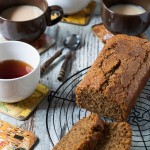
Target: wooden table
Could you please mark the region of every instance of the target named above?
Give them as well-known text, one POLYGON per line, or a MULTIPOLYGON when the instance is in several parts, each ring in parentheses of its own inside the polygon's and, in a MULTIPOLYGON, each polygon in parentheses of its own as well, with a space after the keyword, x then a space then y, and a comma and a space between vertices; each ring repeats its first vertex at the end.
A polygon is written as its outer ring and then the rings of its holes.
MULTIPOLYGON (((67 72, 66 76, 68 77, 73 74, 82 69, 88 66, 90 66, 97 56, 97 55, 102 48, 103 47, 103 43, 96 37, 94 35, 91 30, 92 25, 96 24, 101 23, 101 19, 98 15, 94 15, 93 14, 92 19, 88 25, 84 26, 73 25, 64 23, 59 23, 56 25, 49 28, 49 26, 45 32, 55 38, 56 42, 56 44, 48 50, 45 53, 41 54, 41 63, 42 63, 54 54, 58 49, 62 48, 62 44, 64 39, 69 35, 73 34, 78 34, 81 36, 82 40, 81 44, 81 48, 74 53, 74 56, 71 65, 68 65, 67 72)), ((0 115, 0 119, 1 119, 19 127, 32 131, 38 136, 39 140, 39 142, 34 149, 37 150, 51 150, 52 148, 47 134, 45 121, 46 119, 46 111, 48 103, 47 98, 45 98, 45 99, 32 114, 28 120, 23 121, 19 121, 17 120, 2 114, 0 115)), ((54 91, 59 87, 61 83, 57 79, 58 72, 62 64, 63 60, 63 56, 62 56, 56 60, 45 74, 43 77, 40 82, 44 84, 49 87, 52 91, 54 91)), ((148 30, 146 34, 150 35, 150 30, 148 30)), ((68 51, 64 50, 63 54, 64 54, 68 51)), ((52 132, 54 131, 49 131, 52 132)))
MULTIPOLYGON (((80 35, 82 40, 81 43, 81 48, 75 52, 73 57, 72 64, 68 65, 66 77, 68 77, 73 74, 82 69, 90 65, 96 57, 99 51, 102 49, 103 45, 94 35, 91 31, 91 26, 93 25, 101 22, 101 20, 99 16, 93 16, 92 20, 90 21, 89 25, 83 26, 74 25, 63 23, 59 23, 56 25, 49 28, 49 26, 46 31, 49 35, 50 35, 56 40, 56 44, 45 52, 45 53, 41 54, 41 64, 50 57, 59 49, 63 47, 62 43, 65 38, 69 35, 74 34, 78 34, 80 35)), ((45 98, 45 99, 32 114, 28 120, 23 121, 19 121, 3 114, 0 115, 0 119, 6 121, 11 124, 33 132, 37 135, 39 139, 39 143, 37 145, 34 149, 37 150, 51 150, 50 142, 46 131, 45 119, 46 115, 46 111, 48 103, 47 98, 45 98)), ((61 82, 57 80, 58 73, 63 62, 64 54, 69 50, 65 49, 62 56, 56 60, 55 61, 41 79, 41 81, 39 81, 49 87, 52 91, 55 91, 59 86, 62 82, 61 82)))

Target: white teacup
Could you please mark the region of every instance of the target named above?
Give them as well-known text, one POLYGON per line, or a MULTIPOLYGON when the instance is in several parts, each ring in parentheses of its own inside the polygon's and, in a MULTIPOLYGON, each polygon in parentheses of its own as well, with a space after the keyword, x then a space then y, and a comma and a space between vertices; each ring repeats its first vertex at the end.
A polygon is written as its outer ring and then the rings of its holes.
POLYGON ((3 102, 11 103, 16 102, 23 100, 31 95, 35 90, 39 82, 40 78, 40 58, 39 54, 35 48, 30 45, 23 42, 15 41, 8 41, 0 43, 0 62, 2 62, 10 60, 16 60, 24 62, 28 64, 33 68, 31 72, 27 73, 27 74, 20 77, 7 79, 0 79, 0 101, 3 102))

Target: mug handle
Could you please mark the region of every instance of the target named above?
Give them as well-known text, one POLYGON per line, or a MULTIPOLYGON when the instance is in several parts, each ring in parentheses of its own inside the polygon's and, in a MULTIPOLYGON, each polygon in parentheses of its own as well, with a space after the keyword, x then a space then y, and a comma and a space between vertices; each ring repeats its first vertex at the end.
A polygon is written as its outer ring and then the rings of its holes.
POLYGON ((57 24, 59 22, 60 22, 64 15, 63 10, 60 6, 54 5, 53 6, 49 6, 47 11, 48 11, 47 15, 46 16, 47 25, 50 26, 57 24), (58 16, 54 19, 51 18, 52 11, 53 12, 58 12, 59 14, 59 16, 58 16))

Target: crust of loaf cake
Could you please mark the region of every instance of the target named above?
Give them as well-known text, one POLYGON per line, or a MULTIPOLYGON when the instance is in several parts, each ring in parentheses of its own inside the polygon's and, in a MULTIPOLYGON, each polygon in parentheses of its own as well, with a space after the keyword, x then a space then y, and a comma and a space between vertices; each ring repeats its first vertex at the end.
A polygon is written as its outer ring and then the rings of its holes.
POLYGON ((102 131, 104 128, 104 124, 103 120, 98 117, 97 115, 93 114, 89 116, 85 118, 84 118, 77 122, 65 136, 54 146, 53 150, 90 150, 95 149, 95 147, 97 144, 99 140, 102 136, 102 131))
POLYGON ((75 92, 76 96, 76 102, 79 107, 84 108, 99 115, 104 116, 117 121, 125 121, 132 109, 135 103, 137 98, 149 79, 150 73, 150 42, 144 39, 139 38, 134 36, 120 35, 116 35, 108 40, 106 44, 102 50, 99 54, 97 58, 82 80, 78 85, 75 92))

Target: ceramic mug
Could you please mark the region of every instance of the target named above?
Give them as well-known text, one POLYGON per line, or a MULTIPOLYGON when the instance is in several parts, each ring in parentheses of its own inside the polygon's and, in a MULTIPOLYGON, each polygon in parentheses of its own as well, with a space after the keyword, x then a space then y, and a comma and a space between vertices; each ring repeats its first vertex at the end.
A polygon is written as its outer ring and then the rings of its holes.
POLYGON ((141 34, 149 27, 150 23, 150 1, 148 0, 111 0, 102 0, 101 3, 101 15, 103 22, 104 26, 110 31, 114 33, 119 33, 131 35, 139 35, 141 34), (126 15, 120 14, 114 12, 109 9, 112 6, 117 4, 131 4, 135 5, 140 6, 146 10, 146 12, 141 14, 130 15, 126 15))
MULTIPOLYGON (((36 88, 39 83, 40 77, 40 56, 36 49, 30 45, 26 43, 18 41, 6 41, 0 43, 0 63, 4 63, 4 61, 12 60, 25 62, 26 63, 32 67, 32 69, 30 72, 15 78, 3 78, 1 72, 0 85, 0 101, 4 102, 11 103, 17 102, 23 100, 28 97, 34 92, 36 88)), ((4 71, 3 76, 6 74, 4 71)), ((9 75, 10 76, 11 72, 9 75)))
POLYGON ((51 26, 57 24, 62 19, 63 15, 63 11, 61 7, 59 6, 48 6, 48 4, 46 0, 13 0, 9 1, 5 0, 0 0, 0 31, 1 33, 6 39, 11 40, 17 40, 26 42, 30 43, 34 41, 40 37, 44 32, 47 26, 51 26), (30 20, 20 21, 13 21, 2 17, 1 14, 3 12, 7 9, 11 7, 17 6, 20 5, 26 5, 35 6, 39 8, 44 12, 39 16, 30 20), (51 18, 51 14, 54 12, 56 12, 59 14, 58 17, 52 20, 51 18))

